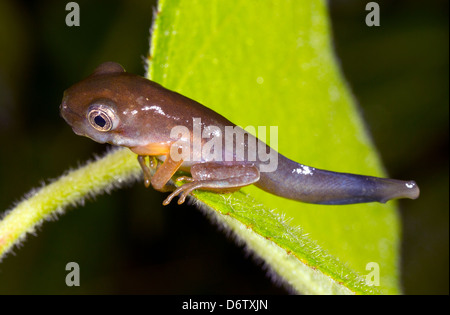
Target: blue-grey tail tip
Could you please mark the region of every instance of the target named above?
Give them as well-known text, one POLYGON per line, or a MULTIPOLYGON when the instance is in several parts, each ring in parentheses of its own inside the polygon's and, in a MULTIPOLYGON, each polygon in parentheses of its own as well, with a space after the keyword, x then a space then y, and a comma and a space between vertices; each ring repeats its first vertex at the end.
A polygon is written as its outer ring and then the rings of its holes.
POLYGON ((410 181, 406 181, 405 184, 405 190, 406 196, 404 197, 411 199, 416 199, 418 198, 420 194, 420 190, 416 182, 412 180, 410 181))
POLYGON ((382 203, 385 203, 390 200, 407 198, 408 199, 417 199, 420 194, 420 190, 418 186, 415 181, 405 181, 386 179, 391 185, 386 186, 387 190, 383 197, 378 201, 382 203))

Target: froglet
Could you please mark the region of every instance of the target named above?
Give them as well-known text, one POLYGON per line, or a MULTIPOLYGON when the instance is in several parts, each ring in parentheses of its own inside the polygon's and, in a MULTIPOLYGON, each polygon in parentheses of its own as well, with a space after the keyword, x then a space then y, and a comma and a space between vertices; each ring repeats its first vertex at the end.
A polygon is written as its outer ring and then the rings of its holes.
POLYGON ((337 205, 371 202, 384 202, 397 198, 417 199, 420 190, 414 181, 405 181, 322 170, 297 163, 278 153, 219 114, 195 101, 142 77, 128 73, 118 63, 106 62, 97 67, 90 76, 66 90, 60 108, 61 115, 77 135, 87 136, 97 142, 126 147, 138 155, 138 160, 143 171, 146 186, 152 185, 157 191, 174 191, 164 200, 163 205, 169 204, 174 197, 179 195, 178 204, 183 203, 188 194, 197 189, 219 192, 230 192, 252 184, 272 194, 306 203, 337 205), (209 143, 209 149, 216 148, 214 154, 200 150, 201 146, 206 146, 213 136, 224 136, 230 126, 235 132, 231 141, 225 137, 226 146, 221 142, 215 147, 209 143), (174 190, 166 185, 178 169, 190 172, 191 177, 183 176, 177 179, 187 182, 174 190), (268 168, 268 161, 244 149, 262 150, 266 153, 268 149, 277 160, 276 169, 268 168), (200 128, 209 130, 210 138, 194 132, 196 120, 200 128), (157 169, 152 177, 150 168, 157 169), (154 156, 163 163, 155 162, 154 156), (145 160, 149 155, 150 163, 145 160))

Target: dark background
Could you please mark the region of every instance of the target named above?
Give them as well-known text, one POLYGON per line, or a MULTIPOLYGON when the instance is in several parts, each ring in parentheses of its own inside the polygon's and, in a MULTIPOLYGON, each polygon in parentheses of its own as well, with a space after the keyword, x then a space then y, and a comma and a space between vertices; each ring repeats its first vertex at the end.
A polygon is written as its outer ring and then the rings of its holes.
MULTIPOLYGON (((369 28, 364 24, 366 0, 330 1, 330 11, 337 55, 388 172, 393 178, 414 178, 422 188, 419 200, 400 203, 403 231, 401 263, 402 285, 406 294, 448 294, 449 247, 448 214, 449 209, 448 152, 449 135, 448 52, 448 1, 377 1, 381 8, 381 26, 369 28)), ((220 293, 285 294, 288 290, 272 283, 261 264, 250 258, 195 208, 173 204, 166 208, 159 207, 165 196, 139 184, 97 198, 83 207, 69 210, 55 222, 47 222, 0 263, 0 294, 154 293, 159 294, 220 293), (81 265, 81 286, 76 288, 65 286, 65 264, 74 260, 81 265)), ((130 72, 144 75, 142 56, 147 55, 153 1, 77 1, 81 8, 81 27, 66 27, 65 22, 65 1, 29 1, 1 0, 0 7, 0 213, 9 208, 32 188, 91 158, 94 152, 102 154, 107 148, 86 138, 76 136, 60 117, 58 109, 64 89, 89 74, 101 61, 112 60, 120 63, 130 72)))

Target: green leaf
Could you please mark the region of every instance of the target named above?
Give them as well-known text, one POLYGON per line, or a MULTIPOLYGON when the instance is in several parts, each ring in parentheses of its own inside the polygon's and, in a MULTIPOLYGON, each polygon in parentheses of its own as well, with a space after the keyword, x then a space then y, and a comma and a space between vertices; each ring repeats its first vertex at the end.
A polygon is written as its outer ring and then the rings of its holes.
MULTIPOLYGON (((304 164, 328 170, 384 176, 382 167, 336 62, 331 44, 330 29, 325 2, 316 0, 300 1, 179 1, 160 1, 152 39, 152 46, 149 62, 149 77, 166 87, 192 98, 213 109, 240 126, 278 126, 278 149, 283 155, 304 164)), ((238 193, 224 197, 212 193, 198 192, 195 196, 215 210, 206 210, 213 215, 225 214, 248 227, 259 236, 271 241, 267 244, 254 245, 245 238, 246 243, 289 283, 296 282, 295 289, 307 293, 332 293, 326 285, 309 281, 317 269, 331 283, 336 282, 353 292, 368 293, 374 292, 356 278, 346 279, 348 275, 358 274, 363 276, 369 273, 365 266, 373 261, 380 266, 380 292, 391 294, 399 293, 398 270, 399 223, 394 203, 382 204, 364 204, 344 206, 324 206, 303 204, 273 196, 254 187, 244 189, 251 197, 238 193), (283 274, 288 267, 279 261, 271 261, 276 254, 267 248, 274 248, 274 243, 310 268, 294 281, 292 277, 296 270, 283 274), (275 217, 268 219, 268 208, 290 219, 289 224, 282 223, 275 217), (318 249, 310 239, 315 240, 323 249, 318 249), (340 260, 332 259, 327 252, 340 260), (294 226, 302 226, 300 232, 294 226)), ((239 235, 241 226, 233 228, 235 232, 239 235)))

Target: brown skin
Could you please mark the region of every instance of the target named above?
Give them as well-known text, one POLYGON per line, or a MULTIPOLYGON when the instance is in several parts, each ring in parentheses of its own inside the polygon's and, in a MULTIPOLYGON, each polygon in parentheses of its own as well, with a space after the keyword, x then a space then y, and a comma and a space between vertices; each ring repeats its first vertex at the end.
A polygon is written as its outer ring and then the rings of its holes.
MULTIPOLYGON (((194 101, 144 78, 128 73, 117 63, 108 62, 99 66, 92 75, 66 90, 60 108, 62 116, 78 135, 84 135, 98 142, 127 147, 138 155, 138 159, 144 173, 145 184, 161 191, 170 190, 166 185, 178 169, 189 171, 193 176, 178 178, 188 182, 172 192, 163 204, 167 205, 176 196, 181 193, 178 203, 183 203, 187 195, 195 189, 229 192, 251 184, 271 193, 287 198, 309 203, 324 204, 347 204, 377 201, 382 202, 397 198, 417 198, 420 190, 414 181, 404 181, 320 170, 299 164, 279 154, 238 127, 234 130, 241 138, 234 139, 231 146, 221 145, 213 148, 220 148, 218 155, 210 156, 199 153, 195 148, 203 148, 212 139, 195 132, 195 122, 203 130, 209 126, 213 126, 215 134, 226 135, 226 126, 236 126, 221 115, 194 101), (272 152, 271 158, 275 158, 278 162, 276 169, 267 171, 267 162, 261 161, 258 154, 255 159, 249 159, 247 154, 242 160, 237 158, 236 149, 241 148, 257 150, 259 146, 272 152), (146 156, 155 156, 165 162, 157 168, 153 178, 145 160, 146 156), (174 127, 188 132, 171 134, 174 127), (185 155, 175 154, 189 152, 185 155)), ((156 164, 151 162, 149 167, 156 168, 156 164)))

